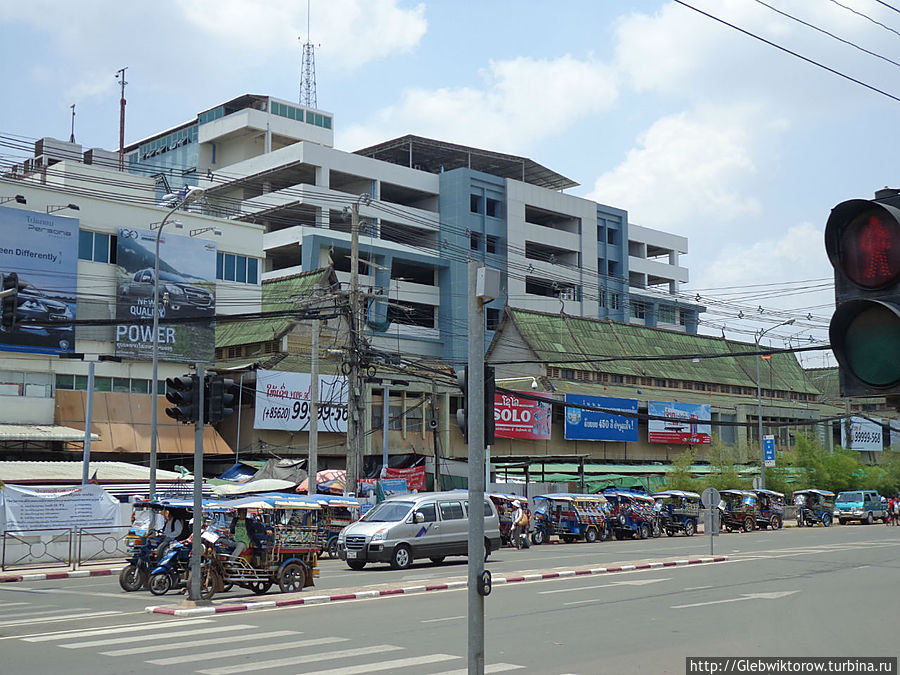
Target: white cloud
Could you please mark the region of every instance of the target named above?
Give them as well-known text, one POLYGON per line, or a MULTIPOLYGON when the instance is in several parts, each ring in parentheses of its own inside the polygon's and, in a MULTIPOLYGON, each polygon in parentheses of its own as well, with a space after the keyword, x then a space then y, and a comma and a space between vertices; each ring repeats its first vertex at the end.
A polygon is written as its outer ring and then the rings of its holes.
POLYGON ((617 205, 629 211, 631 221, 651 227, 673 227, 689 230, 693 224, 702 224, 704 230, 759 211, 760 205, 756 199, 744 193, 741 185, 757 173, 757 130, 762 126, 769 127, 771 123, 759 121, 757 110, 747 106, 725 107, 708 107, 661 118, 642 134, 637 143, 618 167, 598 177, 589 198, 602 203, 617 205))
POLYGON ((556 59, 542 60, 522 57, 506 61, 493 61, 481 73, 485 85, 480 88, 411 89, 405 92, 399 104, 384 108, 372 114, 370 123, 347 129, 339 138, 340 147, 357 149, 397 134, 415 133, 517 154, 525 153, 543 140, 562 134, 575 122, 588 116, 608 109, 619 97, 614 71, 594 59, 581 60, 568 55, 556 59))

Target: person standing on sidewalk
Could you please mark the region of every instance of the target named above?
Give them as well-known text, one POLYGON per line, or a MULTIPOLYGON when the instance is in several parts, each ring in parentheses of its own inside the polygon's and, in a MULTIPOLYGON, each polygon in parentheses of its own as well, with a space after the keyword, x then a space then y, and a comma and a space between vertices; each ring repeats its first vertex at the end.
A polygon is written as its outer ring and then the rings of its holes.
POLYGON ((512 529, 511 540, 516 549, 521 549, 521 539, 523 527, 523 521, 527 522, 525 519, 525 514, 521 502, 515 501, 513 505, 515 509, 512 516, 512 529))

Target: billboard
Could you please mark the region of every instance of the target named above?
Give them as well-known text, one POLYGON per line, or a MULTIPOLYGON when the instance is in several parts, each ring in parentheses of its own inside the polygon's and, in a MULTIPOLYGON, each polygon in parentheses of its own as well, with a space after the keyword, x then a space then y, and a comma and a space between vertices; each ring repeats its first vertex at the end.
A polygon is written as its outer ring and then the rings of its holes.
POLYGON ((0 350, 53 354, 75 351, 74 326, 76 304, 78 237, 79 220, 0 206, 0 274, 18 274, 19 288, 16 315, 16 328, 10 332, 0 328, 0 350))
POLYGON ((853 416, 848 420, 841 421, 841 445, 846 449, 857 451, 883 452, 883 435, 881 420, 853 416))
POLYGON ((565 399, 566 403, 628 413, 634 416, 626 416, 574 407, 566 407, 565 422, 565 439, 570 440, 636 442, 638 438, 638 427, 637 423, 638 401, 632 399, 566 394, 565 399))
MULTIPOLYGON (((175 234, 163 234, 160 239, 159 254, 159 328, 157 340, 159 360, 192 362, 214 360, 216 244, 209 241, 175 234), (183 321, 199 317, 200 322, 183 321)), ((117 246, 116 354, 122 358, 152 360, 153 336, 152 332, 156 231, 119 227, 117 246)))
MULTIPOLYGON (((308 429, 310 416, 311 386, 311 374, 304 373, 264 370, 257 370, 254 428, 288 431, 302 431, 308 429)), ((347 405, 348 385, 346 376, 319 375, 319 394, 318 431, 346 433, 347 429, 347 405)))
MULTIPOLYGON (((551 438, 551 404, 507 394, 495 394, 494 407, 495 437, 504 438, 536 440, 546 440, 551 438)), ((546 398, 552 398, 550 394, 532 393, 528 395, 546 398)))
POLYGON ((658 417, 665 419, 648 419, 648 439, 650 443, 661 443, 691 445, 703 445, 711 443, 711 425, 702 423, 711 421, 711 406, 707 404, 692 404, 688 403, 648 401, 648 413, 651 418, 658 417))

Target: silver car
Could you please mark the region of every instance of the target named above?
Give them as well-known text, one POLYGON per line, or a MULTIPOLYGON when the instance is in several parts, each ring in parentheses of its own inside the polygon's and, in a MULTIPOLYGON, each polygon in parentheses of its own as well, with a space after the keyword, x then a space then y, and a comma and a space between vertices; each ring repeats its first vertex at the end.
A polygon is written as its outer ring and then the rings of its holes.
MULTIPOLYGON (((395 495, 375 506, 358 521, 343 529, 338 538, 339 557, 347 562, 350 569, 361 570, 369 562, 387 562, 395 569, 406 569, 418 558, 427 558, 437 565, 447 556, 454 555, 466 556, 468 552, 468 521, 469 507, 467 491, 453 491, 395 495)), ((482 509, 484 520, 485 552, 486 557, 493 551, 499 549, 501 542, 498 514, 492 502, 485 497, 482 509)))

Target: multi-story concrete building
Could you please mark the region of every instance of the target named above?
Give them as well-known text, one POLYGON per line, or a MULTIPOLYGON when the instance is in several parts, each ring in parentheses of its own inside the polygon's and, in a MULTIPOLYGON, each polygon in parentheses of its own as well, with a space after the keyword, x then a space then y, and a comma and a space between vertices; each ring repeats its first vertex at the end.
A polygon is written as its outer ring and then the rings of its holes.
POLYGON ((687 280, 687 270, 679 265, 679 255, 688 252, 685 238, 629 224, 626 211, 564 193, 577 183, 529 159, 408 135, 352 153, 334 149, 332 114, 266 96, 245 95, 198 114, 196 118, 126 147, 127 170, 156 177, 160 197, 186 183, 206 190, 208 214, 264 225, 265 266, 261 278, 272 279, 333 264, 341 281, 347 282, 350 274, 350 205, 357 202, 361 218, 361 285, 370 295, 367 322, 374 346, 458 362, 465 356, 465 262, 473 257, 503 271, 503 294, 486 311, 487 330, 495 329, 504 305, 667 327, 695 333, 701 306, 678 297, 678 286, 687 280))

